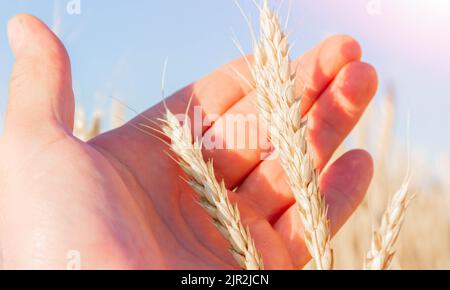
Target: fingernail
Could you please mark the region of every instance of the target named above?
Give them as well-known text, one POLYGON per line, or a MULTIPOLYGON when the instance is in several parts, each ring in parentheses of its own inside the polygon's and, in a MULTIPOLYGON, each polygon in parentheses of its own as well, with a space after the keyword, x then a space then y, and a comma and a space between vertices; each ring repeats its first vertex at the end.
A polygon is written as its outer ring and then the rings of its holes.
POLYGON ((20 17, 15 17, 9 21, 8 26, 8 37, 11 49, 15 55, 19 54, 24 41, 24 26, 22 18, 19 16, 20 17))

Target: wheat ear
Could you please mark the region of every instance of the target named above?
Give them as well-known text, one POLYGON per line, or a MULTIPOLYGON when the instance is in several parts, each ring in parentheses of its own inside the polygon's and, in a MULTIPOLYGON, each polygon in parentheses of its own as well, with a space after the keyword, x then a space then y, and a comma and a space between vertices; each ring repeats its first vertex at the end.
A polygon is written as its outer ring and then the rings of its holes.
POLYGON ((228 192, 223 181, 219 183, 215 176, 212 160, 205 162, 202 155, 201 148, 201 143, 197 140, 193 142, 190 128, 187 121, 182 125, 175 115, 168 110, 163 121, 162 129, 165 135, 171 139, 171 149, 179 158, 179 165, 189 177, 188 184, 199 194, 199 203, 206 211, 221 234, 229 241, 231 253, 237 262, 243 269, 250 270, 263 270, 263 264, 262 259, 257 251, 249 230, 243 226, 237 206, 232 204, 228 197, 228 192))
POLYGON ((405 181, 402 186, 393 197, 383 216, 379 230, 375 231, 372 238, 371 247, 367 254, 366 259, 365 268, 369 270, 388 270, 395 254, 395 250, 394 247, 400 233, 401 228, 405 218, 406 211, 412 198, 408 195, 409 181, 405 181))
POLYGON ((79 109, 76 113, 75 118, 74 135, 84 141, 87 141, 95 137, 100 133, 101 127, 101 115, 100 111, 95 111, 93 117, 92 122, 89 129, 87 126, 86 121, 84 113, 82 109, 79 109))
POLYGON ((317 269, 324 270, 332 269, 333 261, 333 254, 330 243, 330 233, 325 202, 319 190, 318 181, 318 173, 314 166, 311 150, 306 140, 307 123, 301 119, 300 112, 302 99, 295 96, 295 76, 291 71, 291 63, 289 57, 289 45, 286 36, 282 30, 278 17, 269 7, 267 0, 265 0, 261 8, 260 25, 260 40, 255 45, 255 59, 252 70, 257 92, 257 103, 260 113, 267 124, 271 141, 279 155, 282 167, 287 175, 287 179, 296 199, 304 232, 306 244, 311 255, 315 262, 317 269))

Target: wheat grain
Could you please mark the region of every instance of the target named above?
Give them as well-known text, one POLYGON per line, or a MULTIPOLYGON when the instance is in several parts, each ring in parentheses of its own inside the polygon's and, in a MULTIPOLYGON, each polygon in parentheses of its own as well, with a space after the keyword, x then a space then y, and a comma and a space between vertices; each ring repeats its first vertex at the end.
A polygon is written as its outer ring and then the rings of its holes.
POLYGON ((325 202, 319 190, 318 181, 318 172, 314 168, 311 150, 306 140, 306 134, 307 128, 306 121, 302 121, 300 111, 302 99, 295 96, 294 88, 295 84, 295 76, 291 71, 291 63, 289 57, 289 46, 286 35, 282 31, 277 15, 269 8, 267 0, 265 0, 261 8, 260 25, 260 42, 255 44, 255 60, 252 69, 254 79, 256 84, 257 98, 257 103, 260 113, 267 124, 271 141, 278 153, 289 184, 295 196, 304 230, 305 239, 308 249, 316 264, 317 269, 325 270, 332 269, 333 261, 333 255, 330 243, 330 233, 325 202))
POLYGON ((402 186, 393 197, 384 214, 382 220, 381 225, 379 230, 374 232, 372 239, 371 248, 367 254, 365 268, 369 270, 388 270, 395 253, 394 247, 399 235, 403 223, 405 218, 405 214, 409 204, 410 200, 408 193, 409 181, 405 181, 402 186))
POLYGON ((200 205, 204 208, 221 234, 229 241, 231 253, 237 262, 243 269, 252 270, 263 270, 263 265, 262 259, 257 251, 249 229, 244 227, 241 221, 239 211, 236 205, 232 205, 228 197, 228 192, 223 181, 219 183, 215 176, 212 160, 205 162, 202 155, 200 141, 193 141, 188 122, 181 125, 178 119, 167 109, 162 128, 165 135, 171 139, 171 148, 173 152, 177 154, 180 159, 179 165, 190 178, 188 182, 193 189, 198 193, 200 205))

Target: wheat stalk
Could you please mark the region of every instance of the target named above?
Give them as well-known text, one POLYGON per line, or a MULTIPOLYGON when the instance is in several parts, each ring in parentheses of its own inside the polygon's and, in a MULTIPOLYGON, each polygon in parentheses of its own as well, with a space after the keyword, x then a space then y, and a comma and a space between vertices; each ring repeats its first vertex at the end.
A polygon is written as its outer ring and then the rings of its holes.
POLYGON ((187 183, 199 194, 199 203, 205 210, 219 231, 230 243, 230 251, 237 262, 243 269, 250 270, 263 270, 263 264, 262 259, 257 251, 249 230, 243 226, 237 206, 232 204, 228 197, 228 192, 223 181, 219 183, 215 176, 212 159, 205 163, 202 155, 201 148, 201 143, 197 140, 193 142, 188 122, 186 120, 182 126, 178 119, 167 109, 163 123, 162 130, 167 137, 171 139, 171 149, 179 158, 179 165, 190 178, 187 183))
POLYGON ((302 99, 295 96, 295 76, 291 71, 291 63, 289 57, 289 45, 286 36, 282 30, 277 16, 269 7, 267 0, 265 0, 261 8, 260 25, 260 42, 255 44, 255 59, 252 69, 254 79, 256 84, 257 98, 257 104, 261 115, 268 126, 271 141, 278 153, 289 184, 295 196, 304 230, 306 244, 311 255, 315 262, 317 269, 324 270, 332 269, 333 261, 333 254, 330 243, 330 232, 325 201, 319 190, 318 173, 314 166, 312 152, 306 140, 307 123, 303 122, 300 113, 302 99))
POLYGON ((365 268, 369 270, 387 270, 389 267, 395 254, 395 250, 394 248, 404 221, 406 212, 411 199, 408 194, 409 181, 405 181, 402 186, 393 197, 384 214, 382 220, 381 225, 378 231, 375 231, 372 238, 371 247, 367 254, 365 268))

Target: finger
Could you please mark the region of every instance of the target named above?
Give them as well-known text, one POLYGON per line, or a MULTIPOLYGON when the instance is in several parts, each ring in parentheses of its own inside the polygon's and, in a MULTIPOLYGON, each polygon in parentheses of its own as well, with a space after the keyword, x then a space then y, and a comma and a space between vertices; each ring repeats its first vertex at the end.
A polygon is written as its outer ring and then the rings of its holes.
POLYGON ((329 87, 314 105, 309 113, 309 140, 315 152, 315 161, 317 169, 322 169, 327 163, 336 149, 348 135, 359 120, 370 102, 375 95, 378 85, 377 75, 375 70, 371 65, 361 62, 352 62, 343 68, 337 77, 329 87))
POLYGON ((73 127, 74 103, 71 81, 71 71, 69 58, 63 45, 45 24, 33 16, 23 14, 15 17, 8 23, 8 34, 11 48, 16 59, 10 83, 9 99, 6 117, 6 132, 12 131, 16 134, 23 134, 27 136, 40 133, 49 128, 59 128, 71 133, 73 127))
MULTIPOLYGON (((288 252, 283 241, 271 225, 249 206, 248 203, 233 192, 229 192, 228 196, 232 204, 237 204, 239 209, 241 220, 244 226, 249 228, 257 250, 262 256, 265 269, 292 269, 292 263, 288 252)), ((212 257, 219 257, 219 259, 229 265, 238 266, 228 250, 230 246, 228 241, 225 240, 211 221, 210 218, 199 204, 195 196, 190 194, 180 194, 181 214, 191 232, 186 233, 184 237, 189 239, 192 234, 208 251, 204 255, 209 255, 212 257)), ((202 249, 192 249, 199 253, 202 249)), ((192 192, 190 189, 185 192, 192 192)))
MULTIPOLYGON (((355 210, 363 199, 368 188, 373 174, 373 162, 370 156, 367 152, 360 150, 355 150, 346 154, 336 161, 323 175, 320 182, 321 189, 324 194, 328 209, 328 217, 330 221, 332 236, 338 231, 355 210)), ((302 267, 307 263, 310 257, 303 239, 302 228, 298 214, 297 206, 294 205, 286 211, 275 224, 274 227, 285 242, 292 258, 296 267, 302 267)))
POLYGON ((173 114, 181 114, 188 113, 188 117, 191 122, 191 128, 193 132, 197 137, 201 137, 202 133, 209 128, 216 118, 217 118, 252 90, 252 86, 250 85, 251 75, 249 67, 245 58, 240 58, 223 66, 214 72, 186 87, 173 95, 163 102, 151 108, 130 122, 134 125, 144 123, 146 118, 155 119, 160 118, 165 111, 166 104, 173 114))
MULTIPOLYGON (((219 177, 223 178, 229 188, 236 186, 260 163, 265 150, 270 149, 267 142, 266 132, 258 124, 256 117, 258 113, 255 107, 255 94, 251 93, 232 106, 223 116, 218 119, 204 135, 203 144, 207 146, 204 151, 205 157, 214 159, 216 171, 219 177), (224 148, 228 150, 216 150, 224 148)), ((336 76, 345 65, 360 57, 361 52, 358 44, 349 37, 337 36, 328 39, 300 59, 296 78, 300 81, 305 81, 306 91, 304 96, 305 102, 305 109, 311 106, 311 103, 317 100, 320 94, 336 76)), ((297 94, 303 91, 303 86, 297 86, 297 94)))
MULTIPOLYGON (((309 138, 315 153, 316 168, 322 169, 337 148, 347 136, 351 130, 356 124, 374 95, 377 85, 377 79, 375 71, 370 65, 359 62, 352 62, 345 67, 330 86, 314 105, 309 114, 310 122, 309 138)), ((248 176, 241 186, 239 191, 242 197, 257 203, 262 214, 269 220, 274 220, 290 206, 295 202, 289 187, 285 181, 286 177, 278 160, 265 160, 248 176)))
POLYGON ((260 163, 242 184, 237 191, 240 197, 249 201, 258 211, 261 215, 271 223, 277 221, 282 214, 295 203, 295 200, 290 187, 287 182, 285 173, 278 159, 267 158, 268 159, 260 163))
POLYGON ((362 54, 360 44, 351 37, 346 35, 336 35, 330 37, 299 59, 294 65, 297 69, 296 94, 303 96, 301 114, 305 115, 314 103, 333 80, 339 71, 347 64, 351 62, 360 60, 362 54))

